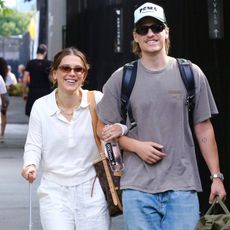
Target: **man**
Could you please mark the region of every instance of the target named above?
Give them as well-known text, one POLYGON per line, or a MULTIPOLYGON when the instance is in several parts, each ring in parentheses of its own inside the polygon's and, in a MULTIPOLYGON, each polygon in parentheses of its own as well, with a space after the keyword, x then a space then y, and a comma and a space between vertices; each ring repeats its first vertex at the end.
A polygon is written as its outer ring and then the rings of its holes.
POLYGON ((26 101, 26 110, 25 112, 27 116, 30 116, 31 109, 35 100, 43 96, 48 94, 52 91, 51 88, 51 83, 49 79, 49 72, 51 64, 51 61, 45 59, 47 54, 47 46, 44 44, 40 44, 37 49, 37 54, 36 59, 29 61, 26 65, 26 66, 23 79, 24 91, 23 96, 26 101), (27 96, 27 92, 28 90, 28 94, 27 96))
MULTIPOLYGON (((130 99, 130 103, 137 126, 131 129, 126 135, 119 138, 119 144, 124 150, 124 161, 125 167, 121 180, 122 197, 124 212, 124 222, 126 230, 154 230, 193 230, 199 218, 199 205, 197 193, 202 191, 200 179, 196 160, 194 143, 188 119, 188 109, 185 103, 187 92, 182 81, 177 62, 175 58, 168 56, 169 42, 169 33, 163 8, 151 3, 145 3, 134 11, 133 52, 140 57, 137 64, 137 72, 136 81, 130 99)), ((194 74, 196 90, 195 95, 195 104, 193 115, 194 132, 199 144, 201 152, 209 168, 212 180, 209 202, 213 202, 215 195, 225 199, 226 194, 223 182, 223 176, 220 172, 218 154, 213 128, 210 118, 218 112, 206 77, 197 65, 192 64, 192 69, 194 74)), ((97 107, 99 117, 103 124, 98 123, 98 132, 102 139, 109 140, 110 135, 114 136, 113 132, 107 128, 102 130, 103 125, 121 121, 120 110, 120 94, 123 69, 121 68, 114 72, 103 88, 104 95, 97 107)), ((130 127, 129 119, 126 126, 130 127)))
POLYGON ((17 78, 18 82, 22 82, 23 81, 23 77, 25 69, 25 66, 23 64, 19 64, 18 67, 18 74, 17 78))

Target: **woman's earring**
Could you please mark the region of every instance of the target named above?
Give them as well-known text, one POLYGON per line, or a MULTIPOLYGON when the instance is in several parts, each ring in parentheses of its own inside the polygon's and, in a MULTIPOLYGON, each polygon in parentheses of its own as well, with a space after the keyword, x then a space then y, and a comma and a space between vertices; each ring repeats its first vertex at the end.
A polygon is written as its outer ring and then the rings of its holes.
POLYGON ((53 79, 52 84, 53 82, 53 87, 56 88, 57 86, 57 79, 53 79))

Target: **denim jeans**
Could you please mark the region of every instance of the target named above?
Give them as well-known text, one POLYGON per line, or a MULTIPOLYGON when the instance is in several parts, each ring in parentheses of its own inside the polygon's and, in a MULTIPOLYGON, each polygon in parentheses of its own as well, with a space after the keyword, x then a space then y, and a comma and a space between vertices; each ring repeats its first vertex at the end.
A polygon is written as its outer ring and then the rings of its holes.
POLYGON ((198 221, 199 217, 199 203, 197 193, 193 191, 169 191, 155 194, 151 194, 134 190, 127 189, 123 190, 122 197, 124 212, 124 220, 125 230, 194 230, 195 226, 198 221))

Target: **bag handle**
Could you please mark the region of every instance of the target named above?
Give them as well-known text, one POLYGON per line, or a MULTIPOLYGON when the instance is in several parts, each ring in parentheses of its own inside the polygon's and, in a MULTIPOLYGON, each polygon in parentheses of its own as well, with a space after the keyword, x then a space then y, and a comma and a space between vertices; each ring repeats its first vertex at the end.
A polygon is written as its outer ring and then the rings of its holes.
MULTIPOLYGON (((100 154, 102 151, 103 153, 102 149, 101 142, 98 136, 96 131, 97 127, 97 123, 98 117, 96 111, 96 103, 94 93, 93 91, 88 91, 87 97, 88 97, 89 108, 92 120, 92 124, 94 137, 100 154)), ((102 158, 101 154, 100 155, 102 158)))
POLYGON ((113 201, 114 205, 118 206, 120 209, 121 210, 122 210, 122 206, 118 197, 117 192, 116 194, 116 189, 113 182, 112 177, 110 173, 109 167, 107 163, 107 159, 103 150, 101 141, 97 134, 96 130, 97 126, 98 117, 96 111, 96 103, 94 93, 93 91, 88 91, 87 95, 89 106, 89 108, 92 120, 92 124, 94 136, 99 152, 100 157, 102 161, 105 172, 109 186, 113 201))
POLYGON ((206 213, 206 215, 210 215, 214 209, 214 206, 219 203, 219 204, 223 210, 225 214, 230 214, 230 213, 223 201, 221 200, 219 196, 217 196, 210 207, 206 213))

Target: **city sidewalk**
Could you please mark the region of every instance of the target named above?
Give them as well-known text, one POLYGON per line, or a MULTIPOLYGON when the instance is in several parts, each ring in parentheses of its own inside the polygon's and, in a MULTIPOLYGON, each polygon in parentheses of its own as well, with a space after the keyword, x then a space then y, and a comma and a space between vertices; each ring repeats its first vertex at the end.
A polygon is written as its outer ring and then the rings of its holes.
MULTIPOLYGON (((0 217, 1 229, 18 230, 22 230, 29 229, 29 185, 20 175, 23 159, 23 150, 26 138, 28 127, 28 117, 24 113, 25 103, 21 97, 10 97, 10 104, 7 115, 7 126, 6 126, 4 143, 0 143, 0 187, 1 185, 0 194, 0 217)), ((42 230, 40 223, 38 203, 36 195, 36 191, 39 181, 36 181, 32 187, 32 198, 33 230, 42 230)))
MULTIPOLYGON (((0 229, 9 230, 24 230, 29 229, 29 185, 20 175, 23 159, 23 151, 28 128, 28 118, 24 114, 25 102, 19 97, 10 97, 10 104, 8 114, 8 123, 6 127, 5 139, 4 143, 0 143, 0 205, 0 229)), ((36 190, 38 186, 40 176, 32 186, 32 230, 43 230, 40 223, 38 202, 36 194, 36 190)), ((122 216, 112 218, 112 226, 111 230, 117 229, 122 230, 123 228, 122 216)))

